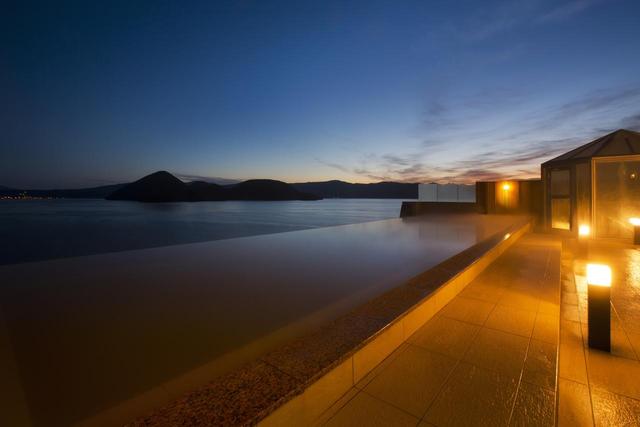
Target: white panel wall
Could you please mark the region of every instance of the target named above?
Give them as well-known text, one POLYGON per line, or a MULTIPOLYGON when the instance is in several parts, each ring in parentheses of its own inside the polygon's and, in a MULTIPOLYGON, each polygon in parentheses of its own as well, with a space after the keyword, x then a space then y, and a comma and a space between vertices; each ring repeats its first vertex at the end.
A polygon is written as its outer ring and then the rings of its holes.
POLYGON ((421 201, 437 201, 437 184, 419 184, 418 189, 418 199, 421 201))
POLYGON ((462 202, 475 203, 475 185, 439 184, 430 183, 432 184, 419 184, 418 189, 418 197, 420 201, 441 202, 462 202))

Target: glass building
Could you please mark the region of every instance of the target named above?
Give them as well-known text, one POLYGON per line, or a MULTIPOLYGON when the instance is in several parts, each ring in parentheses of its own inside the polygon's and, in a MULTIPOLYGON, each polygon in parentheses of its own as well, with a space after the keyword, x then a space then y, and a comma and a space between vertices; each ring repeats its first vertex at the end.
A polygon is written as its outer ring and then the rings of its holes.
POLYGON ((544 188, 544 219, 546 228, 576 234, 589 234, 593 237, 602 238, 629 238, 634 233, 630 218, 640 218, 640 133, 621 129, 593 141, 548 161, 541 165, 544 188))

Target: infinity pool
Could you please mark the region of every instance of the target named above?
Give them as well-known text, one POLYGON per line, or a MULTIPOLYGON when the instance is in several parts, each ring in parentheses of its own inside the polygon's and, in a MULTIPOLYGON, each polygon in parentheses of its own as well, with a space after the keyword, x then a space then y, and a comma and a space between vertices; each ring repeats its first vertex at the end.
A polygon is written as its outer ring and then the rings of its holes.
POLYGON ((0 425, 54 425, 120 423, 142 414, 296 336, 342 314, 495 233, 508 228, 518 217, 481 215, 450 215, 388 220, 210 242, 29 263, 0 267, 0 378, 0 396, 10 409, 0 416, 0 425))

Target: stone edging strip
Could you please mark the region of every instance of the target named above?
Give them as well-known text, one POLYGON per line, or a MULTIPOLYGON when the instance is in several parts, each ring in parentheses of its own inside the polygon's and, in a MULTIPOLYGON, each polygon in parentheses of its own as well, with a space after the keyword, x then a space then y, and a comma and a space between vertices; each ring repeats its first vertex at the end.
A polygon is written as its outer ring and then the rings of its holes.
POLYGON ((530 220, 523 220, 448 259, 441 263, 314 332, 290 343, 237 370, 224 375, 149 415, 129 424, 135 426, 253 425, 311 425, 334 403, 450 301, 530 228, 530 220))

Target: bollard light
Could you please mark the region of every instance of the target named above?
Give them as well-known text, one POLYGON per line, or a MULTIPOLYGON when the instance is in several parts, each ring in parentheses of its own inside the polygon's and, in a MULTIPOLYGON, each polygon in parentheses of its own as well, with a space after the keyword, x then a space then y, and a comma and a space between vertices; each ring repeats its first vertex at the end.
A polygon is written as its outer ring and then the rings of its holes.
POLYGON ((588 341, 589 347, 609 352, 611 339, 610 314, 611 270, 609 266, 602 264, 587 264, 588 304, 588 341))
POLYGON ((640 218, 632 217, 633 218, 629 218, 629 222, 634 228, 634 245, 640 245, 640 218))

